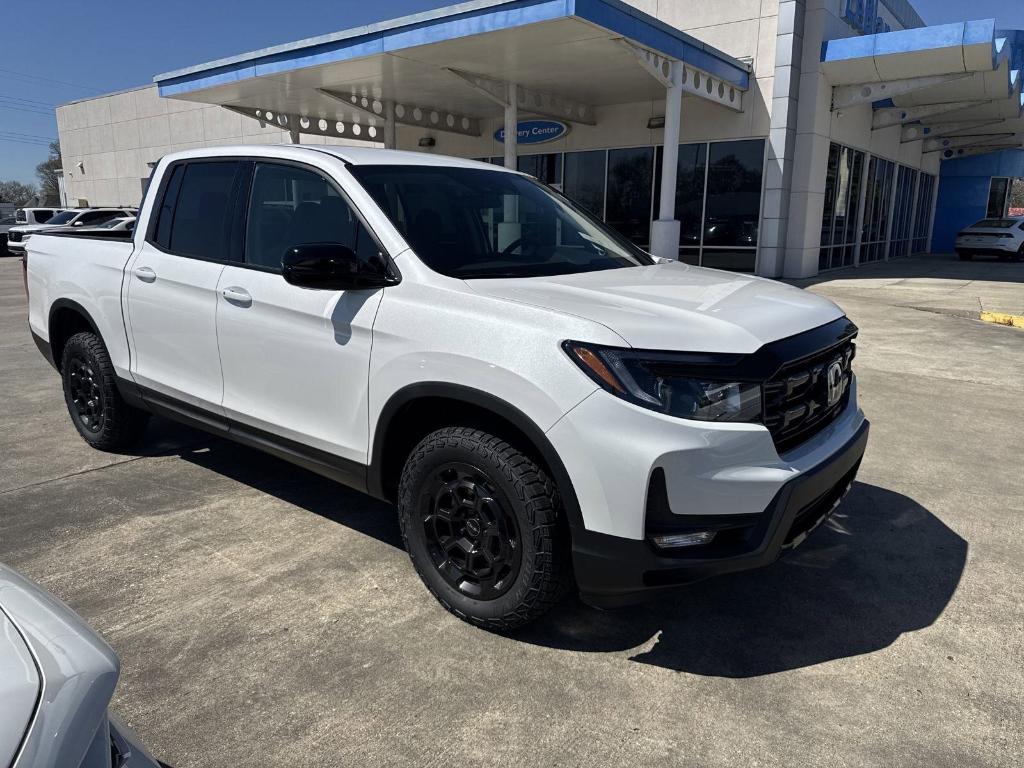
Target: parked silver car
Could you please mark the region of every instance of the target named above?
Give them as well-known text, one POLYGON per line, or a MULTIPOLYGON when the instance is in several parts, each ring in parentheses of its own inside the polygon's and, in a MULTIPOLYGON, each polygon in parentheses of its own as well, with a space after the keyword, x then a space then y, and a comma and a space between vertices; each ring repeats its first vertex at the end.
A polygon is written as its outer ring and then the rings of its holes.
POLYGON ((107 710, 119 676, 120 663, 113 651, 83 620, 57 599, 12 570, 0 564, 0 768, 156 768, 160 766, 129 729, 107 710))

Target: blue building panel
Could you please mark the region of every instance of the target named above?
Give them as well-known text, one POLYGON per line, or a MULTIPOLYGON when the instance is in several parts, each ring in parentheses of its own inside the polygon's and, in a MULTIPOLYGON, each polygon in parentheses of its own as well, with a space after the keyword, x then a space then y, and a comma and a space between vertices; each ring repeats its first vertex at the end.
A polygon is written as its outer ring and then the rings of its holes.
POLYGON ((984 154, 942 161, 932 244, 932 250, 936 252, 950 252, 954 250, 956 234, 962 229, 986 217, 991 179, 995 177, 1024 178, 1024 150, 1006 150, 984 154))

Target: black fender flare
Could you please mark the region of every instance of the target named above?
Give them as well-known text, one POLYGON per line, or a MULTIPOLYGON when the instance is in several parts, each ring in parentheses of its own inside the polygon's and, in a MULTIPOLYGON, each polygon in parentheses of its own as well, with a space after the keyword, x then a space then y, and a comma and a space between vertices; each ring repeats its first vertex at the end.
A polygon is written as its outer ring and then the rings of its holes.
POLYGON ((48 346, 50 350, 48 358, 59 371, 60 361, 53 349, 54 324, 55 316, 60 310, 70 310, 81 316, 94 334, 102 340, 103 338, 96 323, 89 312, 80 304, 72 299, 60 298, 51 303, 47 319, 48 346))
POLYGON ((420 382, 398 389, 387 401, 381 411, 377 421, 367 474, 368 493, 384 499, 384 462, 385 440, 394 417, 407 405, 417 400, 427 398, 441 398, 462 402, 490 412, 515 426, 532 444, 548 467, 558 488, 571 530, 584 528, 582 512, 570 477, 559 455, 541 428, 529 417, 516 407, 493 394, 463 385, 445 382, 420 382))

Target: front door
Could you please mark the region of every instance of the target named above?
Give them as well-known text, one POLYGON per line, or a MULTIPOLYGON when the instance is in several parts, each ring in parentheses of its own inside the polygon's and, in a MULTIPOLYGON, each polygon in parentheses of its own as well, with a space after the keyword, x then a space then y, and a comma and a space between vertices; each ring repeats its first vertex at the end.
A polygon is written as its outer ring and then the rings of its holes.
POLYGON ((227 262, 231 260, 230 219, 229 211, 241 164, 235 161, 193 161, 176 164, 167 170, 161 197, 154 208, 155 225, 129 266, 126 276, 128 328, 132 342, 130 370, 138 385, 220 415, 223 386, 217 339, 216 318, 219 280, 227 262))
POLYGON ((290 164, 257 163, 252 181, 245 236, 244 264, 225 266, 218 283, 217 320, 221 367, 224 380, 223 407, 229 419, 361 464, 367 463, 368 419, 367 387, 372 325, 383 290, 335 291, 300 288, 287 283, 281 275, 281 259, 287 247, 312 242, 340 242, 371 258, 379 257, 380 248, 339 190, 318 170, 290 164))

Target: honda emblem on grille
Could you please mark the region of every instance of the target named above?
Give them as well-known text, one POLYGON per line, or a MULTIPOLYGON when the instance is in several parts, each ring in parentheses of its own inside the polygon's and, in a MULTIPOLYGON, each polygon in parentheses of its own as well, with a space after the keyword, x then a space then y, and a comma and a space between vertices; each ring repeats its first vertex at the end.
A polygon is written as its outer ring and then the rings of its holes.
POLYGON ((844 391, 844 375, 842 361, 836 360, 829 365, 827 372, 827 398, 828 406, 835 405, 841 397, 844 391))

